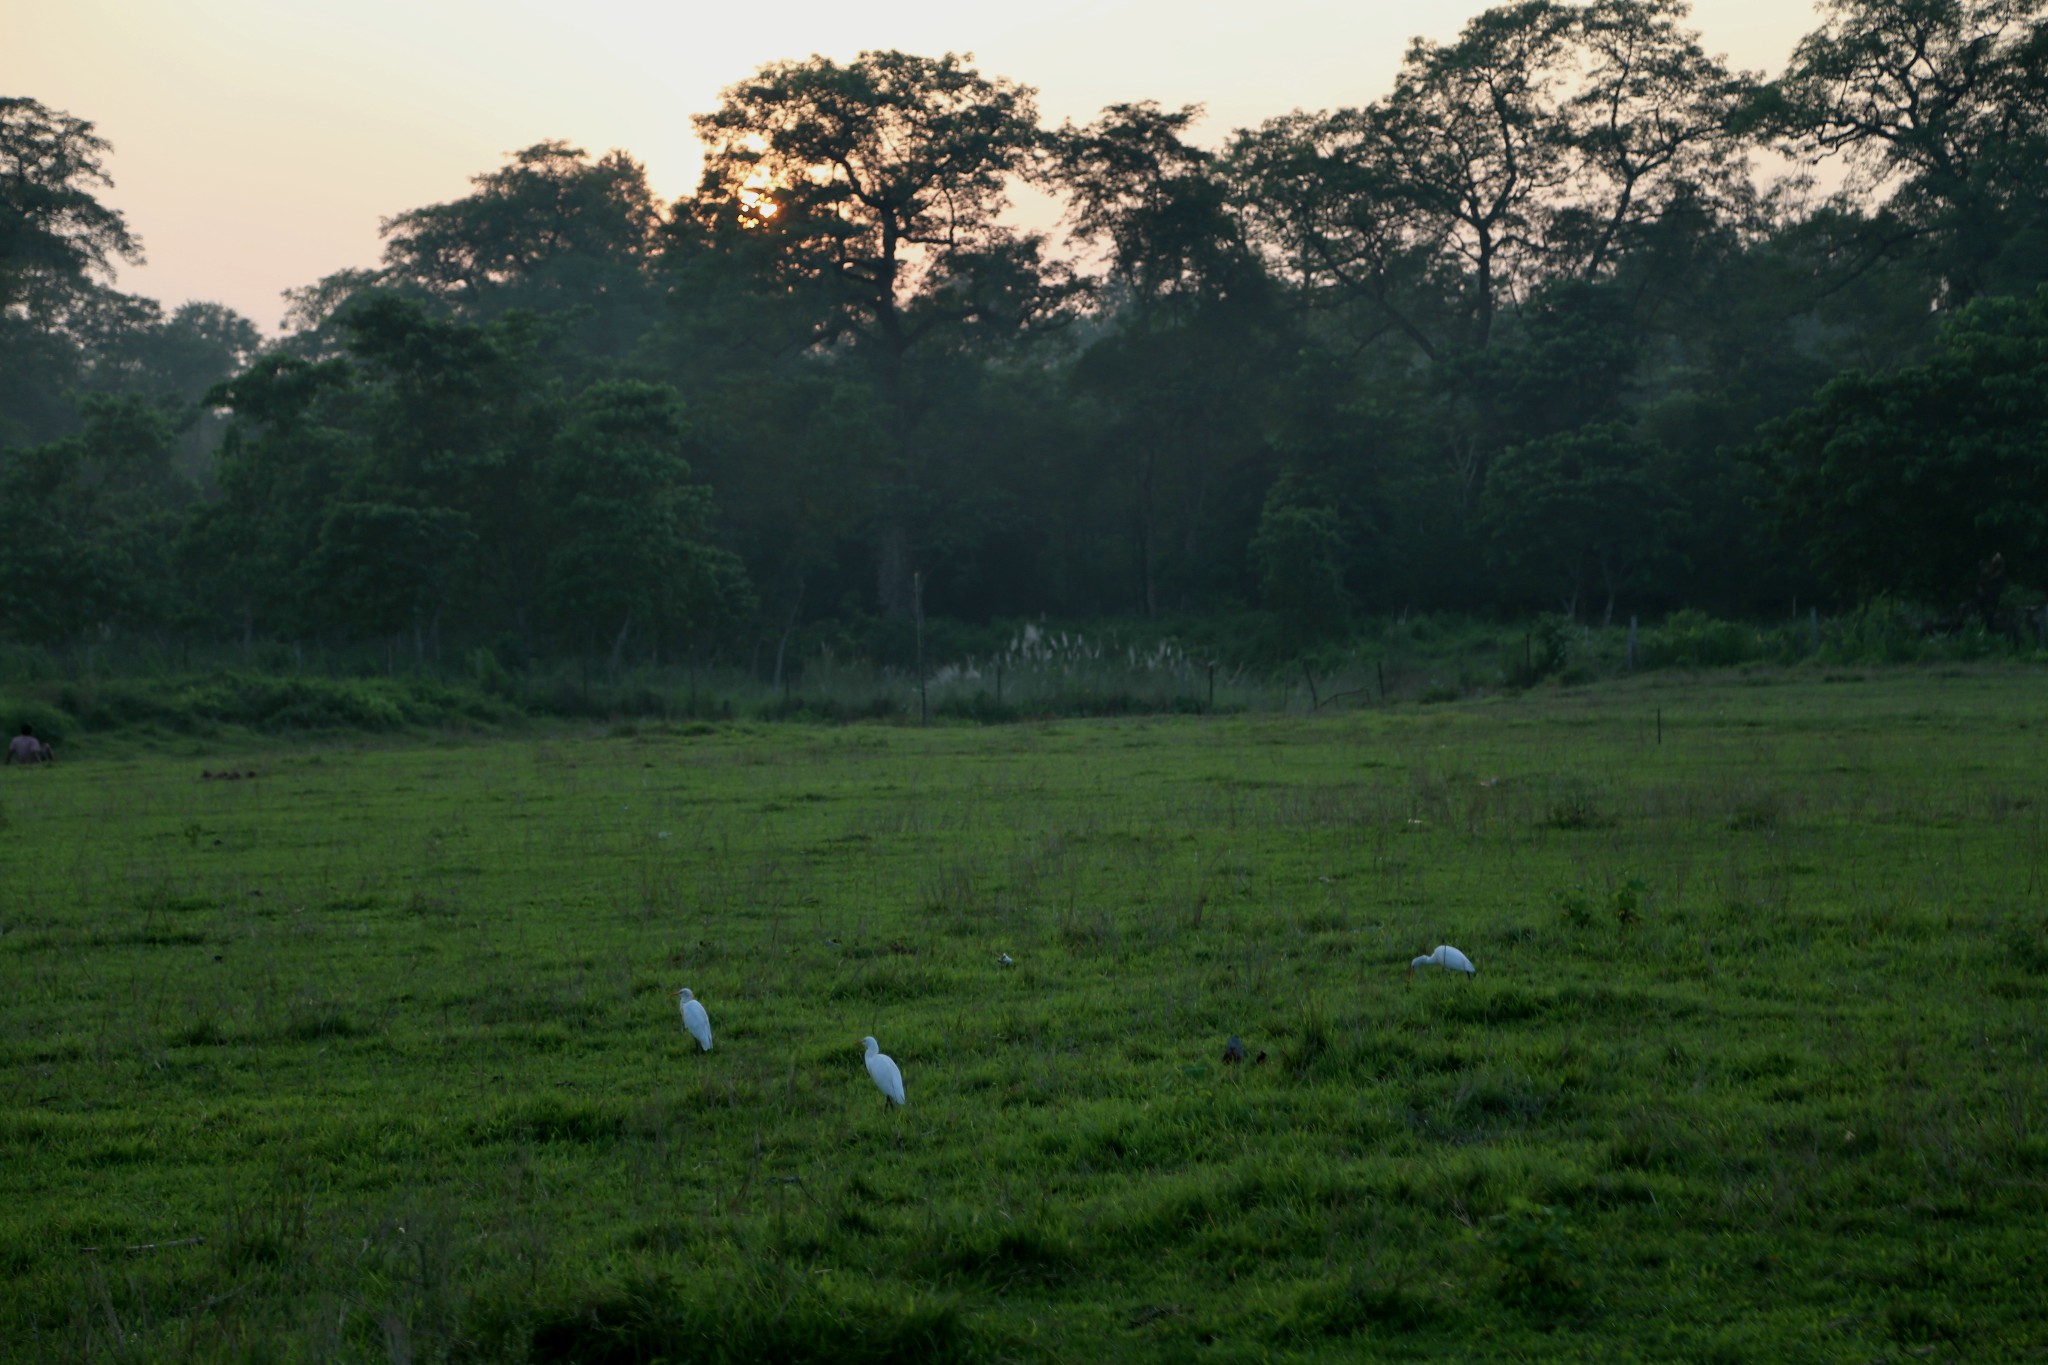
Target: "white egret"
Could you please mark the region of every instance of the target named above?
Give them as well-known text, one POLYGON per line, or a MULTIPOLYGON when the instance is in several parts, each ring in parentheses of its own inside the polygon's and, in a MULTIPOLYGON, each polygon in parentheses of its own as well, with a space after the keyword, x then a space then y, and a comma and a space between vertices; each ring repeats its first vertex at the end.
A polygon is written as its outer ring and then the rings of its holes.
POLYGON ((1476 968, 1467 955, 1458 949, 1449 945, 1439 945, 1430 955, 1414 957, 1409 968, 1411 975, 1416 969, 1433 966, 1470 975, 1476 973, 1476 968))
POLYGON ((879 1045, 875 1037, 869 1036, 863 1039, 865 1050, 865 1065, 870 1075, 889 1103, 899 1106, 906 1104, 904 1087, 901 1070, 893 1059, 879 1051, 879 1045))
POLYGON ((680 999, 680 1010, 683 1023, 687 1031, 698 1043, 702 1050, 709 1051, 713 1046, 712 1030, 706 1009, 695 997, 691 989, 684 988, 675 993, 680 999))

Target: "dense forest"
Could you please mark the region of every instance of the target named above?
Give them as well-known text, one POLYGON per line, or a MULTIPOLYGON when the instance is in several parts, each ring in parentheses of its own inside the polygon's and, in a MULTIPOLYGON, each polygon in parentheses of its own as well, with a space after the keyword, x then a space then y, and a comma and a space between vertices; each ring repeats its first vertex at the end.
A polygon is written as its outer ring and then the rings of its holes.
POLYGON ((905 659, 911 621, 1239 620, 1229 638, 1246 657, 1289 660, 1385 613, 1770 616, 1888 601, 1934 625, 2017 632, 2048 581, 2048 9, 2043 0, 1830 0, 1776 78, 1731 71, 1707 52, 1678 0, 1523 1, 1484 11, 1450 41, 1415 40, 1384 98, 1197 139, 1201 109, 1120 103, 1085 125, 1048 126, 1028 85, 977 70, 969 57, 877 52, 766 64, 693 120, 707 157, 697 193, 663 204, 632 155, 543 142, 476 176, 469 195, 387 218, 382 262, 294 289, 281 339, 210 303, 165 309, 113 286, 142 243, 102 200, 114 151, 85 117, 15 96, 0 107, 0 639, 60 656, 98 640, 357 648, 403 659, 737 660, 777 670, 792 639, 905 659), (1036 232, 1013 205, 1024 188, 1059 210, 1036 232))

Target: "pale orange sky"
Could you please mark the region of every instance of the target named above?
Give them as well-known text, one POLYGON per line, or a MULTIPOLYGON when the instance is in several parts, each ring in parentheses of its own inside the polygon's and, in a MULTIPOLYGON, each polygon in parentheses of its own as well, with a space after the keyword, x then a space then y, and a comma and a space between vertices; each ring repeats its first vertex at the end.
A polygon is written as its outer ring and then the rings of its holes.
MULTIPOLYGON (((1046 0, 1030 5, 904 0, 884 6, 770 0, 766 3, 495 0, 0 0, 0 89, 90 120, 114 146, 105 201, 122 210, 146 244, 147 265, 122 268, 116 286, 175 305, 193 298, 224 302, 274 331, 282 314, 281 291, 378 258, 381 218, 466 193, 468 177, 499 166, 508 152, 554 137, 598 153, 619 147, 643 162, 664 199, 692 190, 700 161, 688 117, 715 107, 717 92, 766 62, 821 54, 844 60, 865 48, 974 53, 978 70, 1036 86, 1045 121, 1087 120, 1108 103, 1149 99, 1207 105, 1206 141, 1287 111, 1363 104, 1385 93, 1411 36, 1450 41, 1482 0, 1262 0, 1251 5, 1195 0, 1046 0)), ((1695 0, 1692 21, 1707 48, 1742 68, 1775 74, 1815 17, 1801 0, 1695 0)))

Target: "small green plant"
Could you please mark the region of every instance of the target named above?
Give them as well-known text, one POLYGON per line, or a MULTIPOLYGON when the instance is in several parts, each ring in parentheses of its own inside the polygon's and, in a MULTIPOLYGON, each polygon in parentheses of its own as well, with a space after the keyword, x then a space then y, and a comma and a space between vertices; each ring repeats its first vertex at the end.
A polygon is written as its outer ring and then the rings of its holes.
POLYGON ((1319 1001, 1311 999, 1304 1005, 1298 1032, 1292 1044, 1283 1054, 1283 1062, 1289 1072, 1297 1076, 1304 1076, 1317 1069, 1331 1052, 1333 1044, 1333 1032, 1327 1013, 1319 1001))
POLYGON ((1568 926, 1575 929, 1585 929, 1593 923, 1593 902, 1582 887, 1562 888, 1553 894, 1561 920, 1568 926))
POLYGON ((1741 800, 1733 808, 1728 823, 1729 830, 1740 832, 1757 832, 1768 833, 1777 831, 1782 815, 1781 802, 1775 793, 1765 792, 1741 800))
POLYGON ((1609 898, 1610 908, 1619 927, 1625 931, 1640 924, 1641 920, 1640 912, 1644 895, 1648 888, 1643 879, 1632 877, 1611 892, 1609 898))
POLYGON ((1512 688, 1528 688, 1547 677, 1563 672, 1571 656, 1572 624, 1569 618, 1559 615, 1549 615, 1539 619, 1521 642, 1521 650, 1510 650, 1504 659, 1502 671, 1505 682, 1512 688))
POLYGON ((1612 824, 1613 820, 1606 810, 1597 791, 1591 785, 1576 779, 1567 779, 1558 784, 1540 822, 1542 826, 1561 831, 1576 831, 1602 828, 1612 824))
POLYGON ((2030 915, 2016 913, 2005 923, 2004 944, 2009 959, 2024 972, 2037 975, 2048 974, 2048 915, 2037 912, 2030 915))
POLYGON ((1553 1207, 1517 1197, 1510 1199, 1507 1210, 1486 1219, 1484 1237, 1497 1263, 1500 1295, 1504 1300, 1528 1312, 1551 1315, 1573 1304, 1584 1287, 1579 1271, 1582 1258, 1578 1240, 1566 1214, 1553 1207))

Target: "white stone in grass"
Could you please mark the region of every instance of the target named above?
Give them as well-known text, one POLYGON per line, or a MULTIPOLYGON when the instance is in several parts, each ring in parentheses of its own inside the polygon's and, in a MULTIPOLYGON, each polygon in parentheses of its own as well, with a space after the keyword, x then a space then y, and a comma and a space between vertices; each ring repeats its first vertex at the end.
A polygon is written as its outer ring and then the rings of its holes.
POLYGON ((706 1008, 695 998, 691 989, 684 988, 675 993, 679 996, 682 1021, 687 1031, 699 1044, 702 1050, 709 1051, 713 1046, 713 1036, 706 1008))
POLYGON ((879 1045, 875 1037, 869 1036, 863 1039, 865 1050, 865 1065, 871 1077, 889 1103, 899 1106, 906 1104, 903 1080, 900 1068, 893 1059, 879 1051, 879 1045))
POLYGON ((1414 957, 1409 968, 1410 974, 1422 967, 1439 967, 1447 970, 1471 975, 1476 973, 1476 968, 1467 955, 1458 949, 1449 945, 1439 945, 1430 955, 1414 957))

